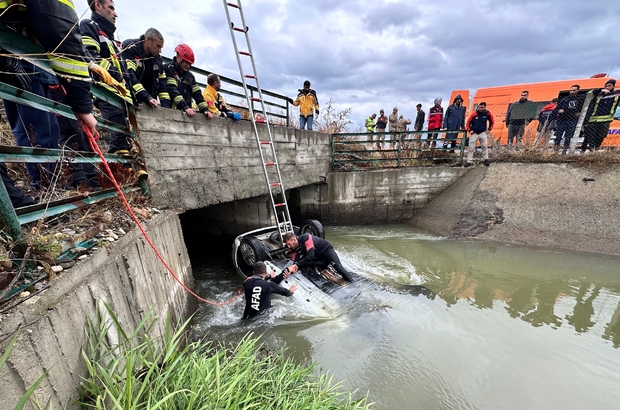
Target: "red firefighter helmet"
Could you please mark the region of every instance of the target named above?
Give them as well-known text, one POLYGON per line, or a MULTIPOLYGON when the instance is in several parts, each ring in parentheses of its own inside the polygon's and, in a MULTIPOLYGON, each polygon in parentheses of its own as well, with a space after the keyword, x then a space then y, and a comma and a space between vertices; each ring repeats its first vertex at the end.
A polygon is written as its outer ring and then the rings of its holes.
POLYGON ((179 44, 174 50, 182 60, 186 61, 191 64, 193 65, 195 60, 194 54, 193 50, 187 45, 185 44, 179 44))

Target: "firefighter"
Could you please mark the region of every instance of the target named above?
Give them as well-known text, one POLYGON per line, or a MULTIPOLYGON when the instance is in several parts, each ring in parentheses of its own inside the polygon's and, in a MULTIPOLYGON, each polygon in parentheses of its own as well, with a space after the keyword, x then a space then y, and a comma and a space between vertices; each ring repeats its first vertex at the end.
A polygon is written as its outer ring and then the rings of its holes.
POLYGON ((36 38, 46 52, 52 69, 58 74, 60 81, 67 93, 63 102, 71 107, 80 124, 94 132, 97 122, 92 113, 92 101, 89 84, 91 80, 88 66, 88 62, 81 44, 81 37, 77 24, 78 19, 75 7, 71 0, 10 0, 0 2, 0 9, 3 21, 12 20, 24 23, 29 34, 36 38), (27 16, 20 16, 16 18, 14 11, 21 15, 22 7, 11 7, 16 4, 26 5, 27 16))
MULTIPOLYGON (((85 128, 95 135, 97 122, 92 113, 93 102, 90 92, 90 75, 87 57, 82 45, 76 10, 71 0, 12 0, 0 2, 0 10, 4 22, 10 21, 17 31, 26 31, 28 35, 34 37, 46 52, 50 65, 57 75, 61 85, 58 99, 71 108, 77 120, 70 120, 64 117, 58 117, 58 124, 60 128, 60 144, 70 143, 80 150, 91 150, 80 129, 85 128), (64 125, 77 130, 79 135, 64 133, 64 125), (27 15, 22 16, 23 7, 11 7, 16 4, 24 4, 27 15)), ((71 170, 70 187, 86 184, 93 189, 100 189, 97 172, 91 164, 74 164, 71 170)))
MULTIPOLYGON (((127 90, 123 84, 123 75, 126 71, 124 64, 120 59, 120 43, 113 38, 116 30, 115 23, 117 16, 113 0, 87 0, 92 13, 91 18, 82 20, 80 24, 80 29, 82 36, 82 40, 87 56, 91 57, 93 62, 105 70, 120 84, 116 87, 111 87, 104 82, 100 84, 124 100, 125 104, 133 104, 127 90)), ((94 103, 105 119, 128 129, 129 128, 126 111, 101 99, 97 98, 94 103)), ((123 133, 112 130, 111 134, 112 138, 108 152, 120 154, 129 154, 131 146, 130 139, 123 133)), ((99 75, 94 78, 100 79, 99 75)))
POLYGON ((221 82, 219 76, 213 73, 212 73, 207 76, 207 87, 203 92, 203 96, 208 106, 210 111, 214 116, 230 118, 236 121, 242 120, 240 114, 229 109, 223 96, 219 93, 221 82))
POLYGON ((162 101, 170 99, 167 89, 166 82, 166 76, 163 69, 163 62, 160 54, 164 44, 164 40, 162 35, 156 28, 150 28, 138 39, 132 39, 123 41, 121 58, 125 61, 127 69, 127 74, 134 98, 134 104, 144 103, 149 105, 154 108, 158 106, 157 96, 162 101))
POLYGON ((607 135, 620 101, 620 90, 615 89, 616 79, 609 79, 605 84, 603 89, 593 91, 596 98, 591 102, 587 115, 587 123, 585 131, 585 136, 581 148, 582 152, 599 149, 607 135))
POLYGON ((164 65, 164 69, 167 79, 167 88, 170 99, 161 101, 163 107, 178 109, 186 113, 189 117, 193 117, 195 113, 192 102, 193 99, 199 112, 204 114, 209 118, 213 117, 202 95, 200 87, 196 83, 195 77, 189 70, 195 61, 194 51, 186 44, 180 44, 175 49, 176 56, 174 57, 173 61, 164 65))

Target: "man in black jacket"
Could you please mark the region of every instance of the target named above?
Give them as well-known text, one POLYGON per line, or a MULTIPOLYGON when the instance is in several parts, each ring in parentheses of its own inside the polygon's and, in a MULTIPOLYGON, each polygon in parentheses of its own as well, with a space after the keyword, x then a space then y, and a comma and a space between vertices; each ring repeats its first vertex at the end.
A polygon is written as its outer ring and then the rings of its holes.
MULTIPOLYGON (((116 30, 115 23, 117 17, 114 0, 88 0, 92 14, 90 19, 85 19, 80 22, 80 31, 82 35, 82 42, 88 56, 92 58, 93 62, 107 70, 112 77, 120 83, 119 87, 123 87, 125 68, 124 62, 120 61, 120 43, 113 38, 116 30)), ((126 111, 101 99, 97 98, 94 103, 101 112, 103 118, 128 129, 129 128, 126 111)), ((131 143, 127 136, 120 132, 111 130, 112 137, 108 153, 129 154, 131 143)), ((128 104, 133 104, 128 92, 124 89, 124 94, 115 88, 109 86, 104 83, 99 83, 104 87, 114 93, 128 104)))
POLYGON ((300 236, 296 236, 290 232, 284 235, 283 239, 286 245, 291 251, 294 264, 287 268, 288 272, 294 273, 301 269, 308 267, 318 267, 323 268, 331 262, 342 278, 350 282, 354 281, 352 275, 342 265, 333 247, 328 241, 310 234, 305 234, 300 236))
POLYGON ((609 79, 605 84, 603 89, 599 89, 592 91, 596 98, 591 102, 588 110, 586 127, 584 132, 585 136, 580 151, 585 152, 588 148, 590 151, 600 148, 609 131, 610 125, 613 120, 620 103, 620 90, 615 89, 616 79, 609 79))
POLYGON ((194 101, 199 112, 205 114, 208 118, 212 118, 212 115, 193 74, 189 70, 194 63, 195 59, 193 50, 187 44, 179 44, 175 49, 176 55, 172 62, 165 64, 164 69, 167 78, 168 100, 164 99, 161 102, 163 107, 179 109, 190 117, 195 115, 194 107, 192 109, 192 100, 194 101))
POLYGON ((246 304, 242 320, 251 318, 271 307, 271 294, 273 293, 282 295, 288 297, 292 296, 297 289, 296 285, 291 285, 290 290, 280 286, 274 281, 266 281, 267 271, 265 263, 258 261, 253 266, 253 275, 247 278, 243 283, 246 304))
POLYGON ((487 134, 492 130, 494 123, 494 117, 486 108, 486 102, 480 102, 477 107, 476 111, 471 114, 466 124, 466 128, 469 132, 470 136, 467 153, 467 162, 465 167, 470 167, 473 162, 473 154, 475 150, 477 141, 479 140, 482 149, 485 167, 489 165, 487 134))
POLYGON ((570 146, 570 143, 575 131, 577 124, 584 102, 584 95, 579 94, 580 86, 576 84, 571 86, 568 96, 559 101, 552 115, 552 118, 556 118, 556 130, 555 147, 559 148, 563 135, 564 137, 564 148, 565 152, 570 146))
POLYGON ((510 147, 515 139, 516 137, 516 144, 519 148, 522 142, 522 138, 524 134, 525 128, 535 117, 522 118, 527 113, 520 113, 519 118, 514 118, 513 111, 514 108, 522 104, 531 103, 528 99, 529 91, 525 90, 521 92, 520 99, 509 106, 505 120, 506 125, 508 128, 508 147, 510 147))
POLYGON ((156 28, 150 28, 138 39, 132 39, 123 41, 122 46, 123 47, 122 56, 126 64, 127 70, 127 75, 133 92, 135 104, 144 103, 149 105, 154 108, 158 106, 157 96, 161 100, 170 99, 167 89, 166 82, 166 76, 163 69, 163 61, 160 54, 164 44, 164 40, 162 35, 156 28))

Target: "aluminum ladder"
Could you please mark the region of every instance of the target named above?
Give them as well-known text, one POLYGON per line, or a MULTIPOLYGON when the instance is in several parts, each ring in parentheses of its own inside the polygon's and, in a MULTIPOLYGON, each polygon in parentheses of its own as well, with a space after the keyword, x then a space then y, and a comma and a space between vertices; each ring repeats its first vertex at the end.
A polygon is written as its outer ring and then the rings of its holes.
POLYGON ((236 3, 223 0, 230 32, 240 73, 244 91, 257 144, 273 212, 281 241, 284 234, 288 232, 294 232, 281 175, 266 109, 257 73, 256 67, 248 33, 249 29, 245 21, 241 0, 235 0, 236 3), (262 110, 257 112, 263 115, 267 132, 267 139, 261 139, 258 130, 254 107, 254 102, 259 102, 262 110), (240 51, 237 42, 235 32, 243 33, 247 47, 247 51, 240 51), (231 18, 230 9, 235 9, 239 11, 242 27, 236 27, 231 18), (241 57, 246 57, 250 59, 253 73, 245 74, 242 62, 241 57), (258 97, 251 97, 246 80, 255 80, 258 97), (280 193, 282 201, 276 203, 276 197, 280 193))

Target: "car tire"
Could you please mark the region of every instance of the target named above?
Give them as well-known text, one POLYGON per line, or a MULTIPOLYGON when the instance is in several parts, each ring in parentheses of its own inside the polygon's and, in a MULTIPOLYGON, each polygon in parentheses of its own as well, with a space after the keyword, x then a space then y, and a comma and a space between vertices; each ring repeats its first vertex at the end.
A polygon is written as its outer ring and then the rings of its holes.
POLYGON ((255 237, 250 235, 243 238, 239 246, 239 250, 240 256, 244 263, 249 267, 253 267, 254 263, 259 261, 263 261, 268 259, 268 255, 263 244, 255 237))
POLYGON ((300 235, 308 233, 323 239, 325 238, 325 231, 323 226, 318 220, 310 219, 306 219, 300 226, 300 235))

